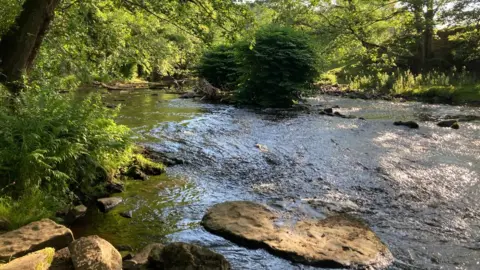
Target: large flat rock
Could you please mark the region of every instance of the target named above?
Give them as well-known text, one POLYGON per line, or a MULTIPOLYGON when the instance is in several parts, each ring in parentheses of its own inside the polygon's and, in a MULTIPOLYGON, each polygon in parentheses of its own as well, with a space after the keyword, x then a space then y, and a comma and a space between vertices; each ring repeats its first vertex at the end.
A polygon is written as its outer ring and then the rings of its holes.
POLYGON ((49 219, 45 219, 31 223, 16 230, 5 233, 0 235, 0 260, 10 260, 13 258, 17 258, 32 252, 37 251, 49 247, 56 249, 61 249, 68 246, 74 239, 72 232, 64 226, 60 225, 49 219))
POLYGON ((336 267, 382 269, 387 267, 393 262, 393 256, 389 250, 374 233, 362 222, 346 216, 335 216, 322 220, 306 220, 296 222, 282 219, 281 214, 270 210, 265 206, 251 202, 239 201, 241 202, 227 202, 213 206, 203 218, 202 225, 209 231, 224 237, 235 242, 252 247, 260 247, 265 248, 275 254, 296 262, 323 267, 336 267))

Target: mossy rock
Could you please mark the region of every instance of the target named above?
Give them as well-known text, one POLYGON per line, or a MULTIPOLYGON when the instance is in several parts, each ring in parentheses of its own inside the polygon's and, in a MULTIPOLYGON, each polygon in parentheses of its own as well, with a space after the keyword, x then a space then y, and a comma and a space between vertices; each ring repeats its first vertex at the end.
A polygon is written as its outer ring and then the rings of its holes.
POLYGON ((135 155, 134 160, 134 164, 139 167, 142 171, 149 175, 159 175, 165 172, 166 171, 164 165, 160 163, 154 162, 148 159, 141 155, 135 155))
POLYGON ((55 253, 55 248, 45 248, 45 249, 31 253, 27 255, 14 260, 6 264, 1 266, 0 269, 5 270, 16 270, 20 269, 25 270, 45 270, 49 269, 54 257, 55 253))

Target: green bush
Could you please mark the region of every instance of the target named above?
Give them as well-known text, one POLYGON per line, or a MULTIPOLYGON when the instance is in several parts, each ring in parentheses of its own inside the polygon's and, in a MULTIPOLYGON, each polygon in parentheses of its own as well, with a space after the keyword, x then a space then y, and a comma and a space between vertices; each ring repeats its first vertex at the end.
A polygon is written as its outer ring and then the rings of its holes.
POLYGON ((20 97, 16 103, 0 106, 0 174, 0 196, 7 195, 17 199, 30 192, 37 189, 59 197, 66 197, 72 191, 87 195, 99 190, 104 182, 112 178, 120 166, 131 160, 133 145, 129 138, 130 132, 127 127, 117 125, 114 121, 115 113, 104 106, 99 95, 92 96, 82 101, 77 100, 71 96, 64 96, 50 92, 40 92, 31 91, 20 97))
POLYGON ((234 46, 220 45, 206 52, 202 57, 197 67, 198 76, 204 78, 214 86, 223 90, 234 90, 238 84, 239 74, 239 67, 236 59, 234 46))
POLYGON ((245 44, 239 47, 239 56, 242 64, 241 68, 242 72, 242 84, 238 93, 238 97, 241 102, 268 107, 287 107, 292 105, 301 95, 307 91, 317 75, 316 64, 316 55, 311 45, 311 42, 308 36, 302 32, 286 27, 272 25, 258 31, 255 36, 255 42, 253 45, 245 44))

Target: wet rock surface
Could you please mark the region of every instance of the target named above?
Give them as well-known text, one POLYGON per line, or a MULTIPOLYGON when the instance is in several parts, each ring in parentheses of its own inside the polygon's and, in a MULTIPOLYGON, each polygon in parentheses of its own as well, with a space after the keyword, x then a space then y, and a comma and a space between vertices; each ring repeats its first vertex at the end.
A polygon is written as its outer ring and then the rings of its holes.
POLYGON ((61 249, 68 246, 73 240, 73 235, 71 231, 64 226, 60 225, 49 219, 44 219, 39 221, 31 223, 16 230, 5 233, 0 235, 0 260, 9 260, 13 258, 17 258, 32 252, 40 250, 49 247, 56 249, 61 249))
POLYGON ((107 241, 97 236, 90 236, 88 237, 83 237, 73 242, 69 245, 69 249, 73 264, 76 270, 89 270, 93 269, 112 270, 122 270, 122 258, 119 252, 107 241))
POLYGON ((148 267, 148 258, 152 249, 156 248, 162 250, 164 246, 165 245, 157 243, 153 243, 155 244, 150 244, 145 247, 136 254, 130 259, 124 261, 123 264, 124 269, 129 270, 143 269, 148 267))
POLYGON ((125 174, 125 176, 127 176, 135 180, 139 180, 144 181, 149 179, 149 177, 140 167, 135 165, 130 167, 125 174))
POLYGON ((397 126, 403 126, 408 127, 412 129, 418 129, 419 127, 418 123, 417 123, 413 121, 398 121, 394 122, 394 125, 397 126))
POLYGON ((110 197, 106 198, 102 198, 97 200, 97 205, 101 212, 108 212, 121 203, 122 203, 123 199, 120 197, 110 197))
POLYGON ((154 246, 151 250, 148 259, 148 266, 156 269, 175 270, 187 269, 198 270, 227 270, 231 269, 230 263, 223 256, 208 249, 197 245, 184 243, 173 243, 164 247, 154 246))
POLYGON ((120 183, 119 183, 110 182, 106 184, 105 188, 108 194, 120 193, 124 191, 125 189, 124 185, 120 183))
POLYGON ((41 250, 34 252, 22 257, 16 259, 4 265, 0 265, 1 270, 48 270, 52 262, 55 251, 53 248, 46 248, 41 250))
POLYGON ((455 129, 459 129, 460 127, 458 121, 459 120, 445 120, 440 122, 439 123, 438 121, 437 126, 441 127, 445 127, 455 129))
POLYGON ((68 223, 72 223, 79 218, 84 217, 87 211, 87 207, 84 205, 78 205, 73 207, 72 207, 67 214, 65 218, 65 221, 68 225, 68 223))
POLYGON ((68 248, 69 247, 66 247, 55 252, 51 266, 47 269, 52 270, 74 270, 73 262, 72 261, 70 252, 68 248))
POLYGON ((274 212, 262 205, 245 201, 237 201, 218 204, 212 207, 203 218, 202 225, 209 231, 227 238, 235 242, 246 244, 253 247, 264 247, 274 253, 293 261, 317 266, 328 267, 367 268, 384 269, 392 263, 393 257, 389 250, 373 232, 363 223, 350 217, 342 216, 335 216, 320 220, 301 220, 297 222, 282 219, 281 214, 274 212), (281 225, 276 224, 281 221, 281 225))

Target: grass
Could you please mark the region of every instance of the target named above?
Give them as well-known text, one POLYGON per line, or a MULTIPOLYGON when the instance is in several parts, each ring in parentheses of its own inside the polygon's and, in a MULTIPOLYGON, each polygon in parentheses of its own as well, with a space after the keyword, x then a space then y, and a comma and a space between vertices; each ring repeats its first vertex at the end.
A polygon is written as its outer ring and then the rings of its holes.
POLYGON ((27 224, 44 218, 48 218, 54 216, 55 210, 61 208, 63 204, 51 196, 45 194, 38 190, 34 190, 15 200, 6 196, 0 197, 0 221, 6 221, 7 227, 1 229, 13 230, 27 224))
POLYGON ((412 96, 418 98, 422 100, 431 101, 437 103, 465 104, 480 104, 480 83, 476 84, 466 85, 433 86, 421 86, 410 91, 404 92, 405 95, 412 96))
POLYGON ((378 92, 387 94, 409 96, 426 102, 456 104, 480 104, 480 79, 475 75, 463 69, 459 72, 454 68, 449 72, 443 72, 433 71, 421 74, 414 74, 409 71, 397 71, 392 73, 380 72, 373 74, 355 75, 341 76, 342 70, 337 69, 326 72, 321 77, 321 83, 333 84, 340 82, 346 86, 346 89, 362 91, 378 92))

